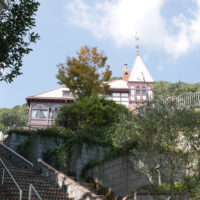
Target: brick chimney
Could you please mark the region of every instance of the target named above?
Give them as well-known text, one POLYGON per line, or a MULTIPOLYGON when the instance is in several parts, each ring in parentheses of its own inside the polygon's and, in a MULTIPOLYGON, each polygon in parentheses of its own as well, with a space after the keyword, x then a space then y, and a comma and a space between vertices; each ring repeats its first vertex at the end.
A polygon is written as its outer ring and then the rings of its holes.
POLYGON ((130 73, 129 69, 128 71, 127 68, 127 64, 124 64, 123 78, 124 81, 128 81, 130 73))

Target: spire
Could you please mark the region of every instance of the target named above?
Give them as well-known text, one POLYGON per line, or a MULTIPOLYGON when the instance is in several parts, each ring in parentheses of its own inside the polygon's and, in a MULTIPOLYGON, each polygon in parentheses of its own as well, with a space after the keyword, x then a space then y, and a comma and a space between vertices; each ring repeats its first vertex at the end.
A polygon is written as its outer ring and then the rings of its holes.
POLYGON ((131 71, 130 74, 128 81, 141 82, 154 82, 153 78, 152 77, 144 63, 141 58, 139 54, 138 55, 137 53, 136 58, 131 71))
POLYGON ((136 44, 136 55, 139 55, 140 54, 139 49, 139 41, 140 39, 137 33, 137 31, 135 36, 136 44))

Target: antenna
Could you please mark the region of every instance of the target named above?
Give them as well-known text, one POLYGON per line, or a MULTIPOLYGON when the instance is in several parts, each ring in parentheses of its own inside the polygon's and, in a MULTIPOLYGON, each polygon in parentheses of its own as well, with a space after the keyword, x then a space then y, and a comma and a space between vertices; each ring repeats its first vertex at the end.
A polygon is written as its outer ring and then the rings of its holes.
POLYGON ((140 39, 137 33, 137 31, 135 35, 136 45, 136 54, 139 54, 139 41, 140 39))

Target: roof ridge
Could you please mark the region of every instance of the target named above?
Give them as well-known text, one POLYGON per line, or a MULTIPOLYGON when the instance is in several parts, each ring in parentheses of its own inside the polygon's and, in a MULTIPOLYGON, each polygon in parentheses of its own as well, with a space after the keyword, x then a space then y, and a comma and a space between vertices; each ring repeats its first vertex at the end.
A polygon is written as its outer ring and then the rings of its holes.
POLYGON ((47 93, 58 89, 63 88, 70 89, 64 86, 62 86, 60 87, 46 91, 47 92, 42 92, 35 95, 29 96, 26 98, 34 97, 47 93))

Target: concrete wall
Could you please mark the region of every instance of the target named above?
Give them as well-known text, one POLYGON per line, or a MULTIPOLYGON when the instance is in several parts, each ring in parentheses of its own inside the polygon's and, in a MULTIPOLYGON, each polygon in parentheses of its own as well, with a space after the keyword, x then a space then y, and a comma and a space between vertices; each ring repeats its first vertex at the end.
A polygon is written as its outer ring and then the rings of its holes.
POLYGON ((96 166, 88 171, 88 177, 92 177, 97 182, 104 186, 109 188, 114 192, 120 196, 125 196, 134 189, 142 185, 149 184, 148 178, 143 174, 134 169, 133 165, 130 161, 128 154, 127 156, 121 156, 110 160, 96 166))
POLYGON ((9 135, 4 142, 6 145, 15 151, 17 150, 18 146, 24 142, 28 137, 27 135, 21 135, 13 133, 9 135))
MULTIPOLYGON (((68 171, 73 172, 73 174, 76 174, 76 178, 80 181, 80 175, 83 168, 89 161, 94 160, 102 160, 107 152, 109 151, 109 148, 105 148, 100 146, 89 146, 85 144, 83 144, 81 150, 79 145, 73 152, 71 158, 70 158, 68 171)), ((61 138, 52 137, 36 136, 32 142, 31 142, 26 150, 26 154, 28 155, 27 159, 34 163, 36 163, 39 158, 43 159, 43 155, 46 151, 53 150, 58 146, 64 142, 61 138)), ((12 150, 17 150, 18 145, 22 144, 27 137, 28 136, 25 136, 14 133, 10 135, 5 144, 9 146, 12 150)))
POLYGON ((37 163, 38 158, 43 158, 43 153, 45 153, 47 151, 51 151, 55 149, 58 146, 63 143, 63 139, 59 138, 52 137, 36 136, 32 142, 30 144, 27 150, 28 158, 31 162, 36 163, 37 163))
MULTIPOLYGON (((146 192, 141 192, 143 193, 134 193, 134 195, 128 197, 124 197, 123 200, 170 200, 170 196, 165 192, 151 193, 150 194, 146 192)), ((189 199, 188 195, 184 194, 179 194, 181 193, 177 194, 176 192, 175 199, 176 200, 189 200, 189 199)))
POLYGON ((73 153, 72 152, 73 157, 71 157, 70 162, 69 169, 70 171, 74 171, 76 173, 76 177, 78 180, 81 179, 80 174, 81 176, 81 172, 85 165, 89 163, 92 160, 103 160, 105 155, 109 150, 109 148, 107 148, 100 146, 88 146, 87 144, 83 144, 81 152, 79 149, 75 149, 73 153))

